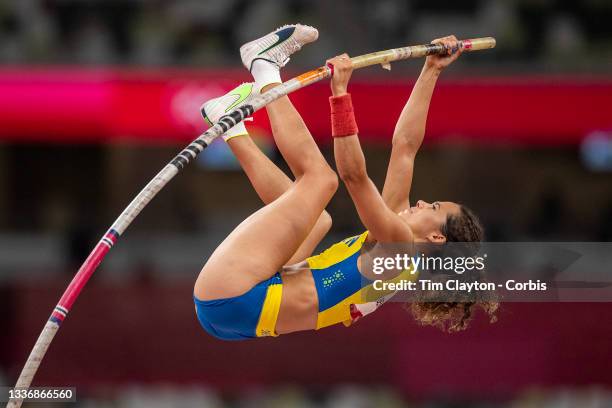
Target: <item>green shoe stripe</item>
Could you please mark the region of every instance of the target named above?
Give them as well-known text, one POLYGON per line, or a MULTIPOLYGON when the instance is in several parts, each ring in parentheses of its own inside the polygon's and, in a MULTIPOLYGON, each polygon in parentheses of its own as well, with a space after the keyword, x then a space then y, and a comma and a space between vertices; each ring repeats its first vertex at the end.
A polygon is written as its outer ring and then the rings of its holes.
POLYGON ((236 101, 225 110, 225 114, 229 112, 240 104, 251 94, 253 85, 254 84, 248 83, 237 88, 232 91, 232 95, 237 97, 236 101))

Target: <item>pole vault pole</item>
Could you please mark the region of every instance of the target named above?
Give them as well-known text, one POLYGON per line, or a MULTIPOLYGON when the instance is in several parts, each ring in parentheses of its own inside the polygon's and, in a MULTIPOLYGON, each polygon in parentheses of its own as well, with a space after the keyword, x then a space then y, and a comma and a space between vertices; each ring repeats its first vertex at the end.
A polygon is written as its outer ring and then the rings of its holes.
MULTIPOLYGON (((276 99, 329 77, 334 73, 331 67, 323 66, 293 78, 255 98, 251 104, 241 106, 219 119, 217 123, 202 134, 177 155, 145 186, 116 220, 100 240, 77 272, 48 319, 32 350, 16 383, 15 389, 28 389, 54 337, 73 306, 75 301, 94 272, 118 239, 142 210, 164 186, 220 135, 276 99)), ((441 44, 424 44, 380 51, 351 58, 354 69, 379 64, 388 69, 391 62, 447 52, 441 44)), ((473 51, 494 48, 496 43, 494 38, 487 37, 460 41, 464 51, 473 51)), ((23 404, 23 398, 10 399, 6 408, 18 408, 23 404)))

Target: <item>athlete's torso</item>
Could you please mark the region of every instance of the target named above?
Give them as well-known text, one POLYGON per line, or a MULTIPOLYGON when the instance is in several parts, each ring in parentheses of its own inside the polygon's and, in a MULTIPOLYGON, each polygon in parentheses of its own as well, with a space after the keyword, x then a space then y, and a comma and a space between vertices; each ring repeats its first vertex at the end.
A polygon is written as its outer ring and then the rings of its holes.
MULTIPOLYGON (((283 297, 276 327, 277 333, 281 334, 299 330, 318 329, 340 323, 348 326, 358 318, 375 310, 391 293, 372 290, 372 281, 362 275, 359 270, 359 260, 368 237, 367 231, 360 235, 348 238, 331 246, 320 254, 311 257, 292 271, 284 271, 283 276, 283 297)), ((411 278, 408 272, 395 278, 400 279, 411 278)))

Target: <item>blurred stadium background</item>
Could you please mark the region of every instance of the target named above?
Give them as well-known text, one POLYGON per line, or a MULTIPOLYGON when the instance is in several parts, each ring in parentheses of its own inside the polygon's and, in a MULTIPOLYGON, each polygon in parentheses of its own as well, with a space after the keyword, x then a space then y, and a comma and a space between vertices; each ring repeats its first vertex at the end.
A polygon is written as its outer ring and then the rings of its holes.
MULTIPOLYGON (((177 1, 18 0, 0 2, 0 303, 3 313, 0 341, 0 385, 12 385, 51 309, 97 239, 149 179, 204 128, 198 110, 201 103, 250 78, 239 62, 238 45, 287 22, 299 21, 319 27, 321 39, 295 56, 285 71, 285 78, 321 65, 326 58, 345 51, 352 55, 423 42, 454 32, 459 38, 496 36, 497 49, 464 56, 443 75, 432 102, 425 145, 417 160, 413 198, 457 200, 481 213, 490 241, 610 241, 612 234, 612 2, 603 0, 568 2, 550 0, 382 1, 181 0, 177 1)), ((401 407, 612 407, 612 304, 504 304, 498 324, 490 325, 478 319, 469 331, 450 336, 417 326, 399 305, 388 305, 378 318, 366 319, 348 331, 344 328, 234 344, 217 341, 198 328, 191 298, 193 281, 208 255, 233 227, 261 204, 224 145, 219 141, 181 174, 140 215, 94 277, 52 345, 34 384, 76 386, 79 407, 401 407)), ((354 73, 351 87, 371 175, 382 186, 393 126, 423 61, 395 63, 391 72, 373 68, 354 73)), ((298 92, 291 97, 330 160, 327 82, 298 92)), ((341 189, 329 206, 335 225, 324 245, 362 230, 346 192, 341 189)), ((266 152, 286 169, 272 143, 265 113, 258 113, 250 128, 266 152)))

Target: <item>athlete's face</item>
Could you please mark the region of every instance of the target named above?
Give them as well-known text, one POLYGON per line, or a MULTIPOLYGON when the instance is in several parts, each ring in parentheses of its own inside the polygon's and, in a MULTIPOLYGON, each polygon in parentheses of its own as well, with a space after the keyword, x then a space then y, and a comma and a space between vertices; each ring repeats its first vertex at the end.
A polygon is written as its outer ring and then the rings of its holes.
POLYGON ((446 222, 448 215, 460 214, 460 206, 453 202, 437 201, 429 203, 422 200, 418 200, 415 205, 400 212, 399 215, 403 217, 409 224, 415 237, 415 241, 423 242, 444 243, 446 239, 442 232, 442 227, 446 222))

